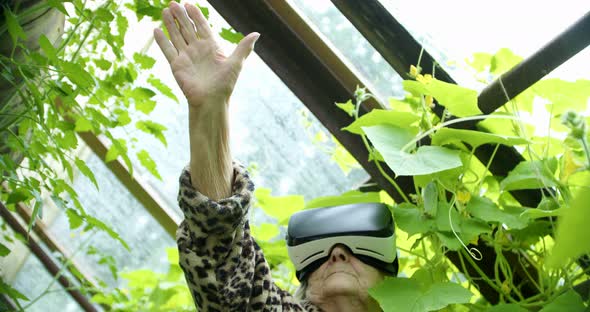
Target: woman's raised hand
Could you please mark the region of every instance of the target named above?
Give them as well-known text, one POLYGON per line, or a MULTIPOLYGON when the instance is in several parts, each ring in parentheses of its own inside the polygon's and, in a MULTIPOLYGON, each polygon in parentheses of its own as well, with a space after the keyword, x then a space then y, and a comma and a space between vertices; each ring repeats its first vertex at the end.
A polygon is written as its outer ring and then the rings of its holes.
POLYGON ((227 104, 241 70, 243 62, 252 50, 256 41, 260 35, 256 33, 251 33, 242 39, 231 55, 227 57, 223 54, 206 19, 198 8, 193 5, 185 4, 183 9, 177 2, 171 2, 169 8, 164 9, 162 16, 170 37, 169 41, 161 29, 154 29, 155 39, 170 65, 174 76, 185 96, 191 108, 202 109, 204 105, 221 106, 223 107, 206 107, 210 109, 221 109, 225 108, 223 103, 227 104))

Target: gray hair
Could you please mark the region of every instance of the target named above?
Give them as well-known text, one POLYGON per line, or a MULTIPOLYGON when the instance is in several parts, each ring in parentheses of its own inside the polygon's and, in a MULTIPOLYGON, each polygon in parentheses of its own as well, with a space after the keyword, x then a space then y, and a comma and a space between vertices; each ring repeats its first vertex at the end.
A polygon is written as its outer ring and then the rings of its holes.
POLYGON ((300 285, 295 292, 294 297, 299 300, 305 300, 306 298, 306 294, 308 286, 308 281, 309 280, 305 279, 304 280, 300 282, 300 285))

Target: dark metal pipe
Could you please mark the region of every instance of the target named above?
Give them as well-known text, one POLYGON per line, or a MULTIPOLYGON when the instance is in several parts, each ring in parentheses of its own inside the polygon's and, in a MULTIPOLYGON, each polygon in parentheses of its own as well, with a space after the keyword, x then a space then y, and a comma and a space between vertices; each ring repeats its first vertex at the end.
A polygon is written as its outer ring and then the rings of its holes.
POLYGON ((0 203, 0 215, 5 221, 15 232, 20 234, 24 237, 28 237, 26 244, 33 254, 40 260, 43 265, 52 276, 57 276, 57 279, 60 284, 70 295, 83 309, 85 311, 96 312, 97 310, 87 297, 82 294, 79 290, 75 289, 75 285, 70 282, 68 278, 60 273, 60 268, 47 253, 45 253, 39 244, 37 244, 33 238, 29 236, 27 231, 18 221, 4 205, 3 203, 0 203))
POLYGON ((485 88, 480 94, 478 98, 479 109, 486 115, 496 110, 507 102, 506 96, 502 87, 503 86, 510 100, 527 89, 535 83, 589 45, 590 45, 590 11, 571 26, 532 55, 502 75, 495 81, 485 88))

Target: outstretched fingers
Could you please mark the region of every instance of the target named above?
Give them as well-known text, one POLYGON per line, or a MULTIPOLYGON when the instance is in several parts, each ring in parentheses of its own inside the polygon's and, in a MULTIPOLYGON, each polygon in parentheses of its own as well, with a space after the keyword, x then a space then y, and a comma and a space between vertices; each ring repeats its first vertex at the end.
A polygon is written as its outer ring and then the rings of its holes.
POLYGON ((254 32, 249 34, 240 41, 238 45, 229 58, 230 59, 239 64, 241 64, 248 56, 252 51, 256 42, 260 36, 260 33, 254 32))
POLYGON ((169 63, 171 63, 176 56, 178 55, 178 51, 176 49, 164 34, 162 30, 160 29, 154 29, 154 36, 157 43, 169 63))
POLYGON ((211 29, 208 22, 204 16, 200 9, 193 5, 185 4, 185 7, 188 15, 192 20, 197 30, 198 35, 202 39, 208 39, 213 37, 211 29))
POLYGON ((164 9, 162 14, 162 18, 170 36, 170 39, 172 43, 177 50, 181 50, 187 46, 187 44, 181 34, 170 9, 164 9))
POLYGON ((197 39, 195 27, 189 19, 185 10, 179 4, 175 2, 170 2, 170 9, 174 18, 177 22, 181 34, 187 44, 193 44, 197 39))

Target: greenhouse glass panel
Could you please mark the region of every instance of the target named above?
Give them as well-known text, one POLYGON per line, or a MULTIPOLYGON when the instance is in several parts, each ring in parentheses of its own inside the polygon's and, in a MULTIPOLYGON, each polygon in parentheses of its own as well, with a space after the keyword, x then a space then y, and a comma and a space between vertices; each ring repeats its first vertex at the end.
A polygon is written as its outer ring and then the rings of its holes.
POLYGON ((49 273, 39 260, 33 254, 29 254, 11 286, 19 291, 32 301, 19 301, 21 305, 26 311, 35 312, 44 312, 48 311, 48 307, 60 307, 60 311, 67 312, 82 311, 82 309, 77 303, 49 273), (34 303, 33 301, 38 298, 34 303))
POLYGON ((147 268, 157 272, 163 272, 168 266, 165 248, 175 246, 175 242, 163 229, 158 223, 116 178, 96 155, 90 154, 86 161, 88 166, 94 173, 100 188, 98 190, 90 180, 81 174, 77 176, 73 184, 81 202, 88 214, 97 218, 117 232, 130 248, 129 252, 120 243, 103 231, 82 232, 81 229, 70 230, 68 219, 65 214, 60 214, 50 226, 50 230, 59 243, 73 253, 79 249, 75 259, 90 275, 104 281, 110 286, 118 286, 121 280, 116 280, 111 265, 116 266, 121 271, 126 271, 147 268))
POLYGON ((310 1, 298 0, 290 0, 291 5, 307 20, 309 24, 325 37, 327 43, 331 44, 344 59, 350 63, 355 70, 367 84, 367 85, 382 101, 385 105, 387 97, 403 98, 405 94, 401 84, 402 79, 374 48, 340 12, 329 0, 310 1))
MULTIPOLYGON (((464 62, 478 52, 495 53, 502 48, 507 48, 517 55, 527 58, 565 30, 590 10, 590 2, 574 0, 556 1, 515 1, 505 0, 482 3, 468 0, 454 1, 402 1, 380 0, 383 5, 426 49, 446 69, 462 84, 473 82, 460 70, 466 66, 464 62)), ((590 65, 590 53, 588 49, 580 53, 585 60, 586 67, 571 67, 559 68, 560 78, 588 77, 587 70, 582 70, 590 65)))

